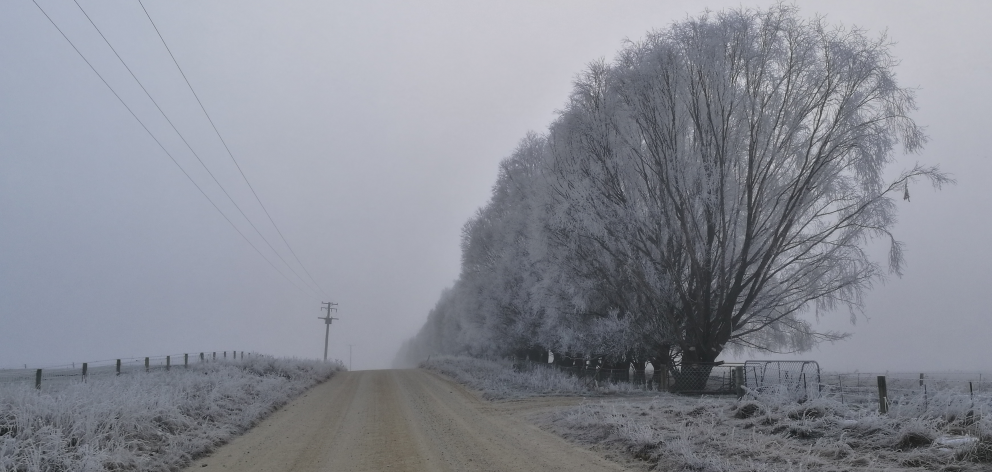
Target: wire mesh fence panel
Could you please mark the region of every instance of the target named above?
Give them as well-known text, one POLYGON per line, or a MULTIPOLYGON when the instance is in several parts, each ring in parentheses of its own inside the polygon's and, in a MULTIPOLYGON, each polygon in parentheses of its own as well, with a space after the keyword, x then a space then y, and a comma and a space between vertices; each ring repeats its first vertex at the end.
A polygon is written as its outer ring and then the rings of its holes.
POLYGON ((748 390, 759 394, 772 391, 784 394, 801 401, 819 396, 821 392, 821 382, 820 369, 818 363, 813 361, 749 360, 744 363, 744 383, 748 390))
POLYGON ((727 395, 736 394, 738 385, 735 379, 734 370, 742 366, 741 364, 730 364, 726 363, 716 364, 701 364, 686 364, 669 369, 668 390, 673 393, 688 394, 727 395))

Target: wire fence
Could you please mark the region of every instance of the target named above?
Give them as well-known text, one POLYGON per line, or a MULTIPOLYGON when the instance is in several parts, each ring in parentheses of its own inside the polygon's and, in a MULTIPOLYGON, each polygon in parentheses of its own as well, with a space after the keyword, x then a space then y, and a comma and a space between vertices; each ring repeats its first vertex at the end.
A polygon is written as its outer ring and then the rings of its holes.
MULTIPOLYGON (((568 358, 566 362, 540 363, 584 380, 591 384, 626 384, 632 388, 648 391, 666 391, 685 394, 705 394, 722 395, 739 394, 744 383, 741 370, 744 364, 715 363, 656 368, 649 363, 605 363, 598 359, 568 358)), ((521 366, 525 363, 533 365, 534 361, 518 360, 521 366)))
POLYGON ((760 395, 764 393, 783 394, 800 403, 817 398, 829 398, 856 408, 874 408, 883 413, 917 416, 921 415, 950 417, 973 414, 977 411, 992 411, 992 375, 978 372, 855 372, 851 373, 821 372, 816 361, 749 360, 742 364, 700 364, 654 368, 650 363, 640 364, 641 369, 635 369, 636 363, 607 363, 597 359, 567 358, 565 362, 539 363, 593 383, 629 384, 632 389, 699 395, 760 395))
POLYGON ((931 416, 952 416, 961 412, 972 412, 976 409, 989 409, 992 405, 992 378, 988 373, 972 372, 926 372, 920 373, 898 372, 857 372, 853 373, 829 373, 824 375, 821 393, 853 407, 878 408, 880 412, 891 412, 897 415, 918 415, 926 413, 931 416))
POLYGON ((0 385, 33 383, 36 389, 47 388, 56 388, 75 382, 82 382, 138 373, 163 372, 168 370, 186 368, 195 363, 215 362, 242 359, 256 354, 240 351, 216 351, 214 352, 186 353, 154 356, 125 358, 45 366, 41 368, 0 369, 0 385))

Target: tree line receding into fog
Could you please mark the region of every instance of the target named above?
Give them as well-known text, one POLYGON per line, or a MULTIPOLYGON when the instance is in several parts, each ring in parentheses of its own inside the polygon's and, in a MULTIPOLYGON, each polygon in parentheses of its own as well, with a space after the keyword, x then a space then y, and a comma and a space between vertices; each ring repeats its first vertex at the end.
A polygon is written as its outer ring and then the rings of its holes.
POLYGON ((612 62, 596 61, 578 75, 566 104, 544 134, 529 134, 501 165, 491 199, 463 228, 461 274, 452 287, 445 290, 419 333, 402 347, 398 359, 414 362, 433 354, 505 356, 554 351, 559 357, 598 358, 643 367, 645 361, 675 369, 714 362, 725 349, 784 352, 806 351, 819 341, 841 339, 844 333, 817 331, 810 318, 832 311, 860 312, 865 292, 889 273, 900 274, 902 247, 892 234, 898 198, 908 198, 908 183, 922 178, 938 188, 951 180, 936 167, 914 166, 897 174, 888 169, 899 147, 908 154, 921 150, 927 136, 908 114, 916 109, 913 90, 897 86, 889 40, 869 37, 862 29, 828 25, 819 17, 802 19, 794 6, 780 4, 767 9, 733 9, 690 18, 626 44, 612 62), (871 260, 865 246, 879 238, 890 245, 886 264, 871 260))

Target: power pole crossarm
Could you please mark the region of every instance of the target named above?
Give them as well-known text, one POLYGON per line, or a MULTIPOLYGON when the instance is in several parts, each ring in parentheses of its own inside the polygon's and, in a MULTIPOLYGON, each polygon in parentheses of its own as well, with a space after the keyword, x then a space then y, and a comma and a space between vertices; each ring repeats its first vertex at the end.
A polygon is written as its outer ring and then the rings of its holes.
POLYGON ((336 320, 340 318, 331 317, 331 311, 337 312, 337 303, 329 302, 322 302, 321 312, 326 309, 327 313, 327 317, 317 317, 325 321, 325 336, 324 355, 323 359, 326 363, 327 357, 329 334, 329 328, 333 320, 336 320))

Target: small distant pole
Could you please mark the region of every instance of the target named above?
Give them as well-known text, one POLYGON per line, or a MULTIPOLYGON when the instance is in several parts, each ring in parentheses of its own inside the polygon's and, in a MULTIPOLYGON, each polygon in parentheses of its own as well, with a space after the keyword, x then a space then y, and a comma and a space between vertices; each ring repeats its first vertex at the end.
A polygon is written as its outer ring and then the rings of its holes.
POLYGON ((83 362, 85 363, 82 363, 82 382, 86 382, 88 371, 88 363, 83 362))
POLYGON ((322 311, 326 309, 327 313, 327 317, 317 317, 325 321, 325 338, 324 355, 323 359, 325 363, 327 361, 327 357, 329 334, 329 326, 331 325, 332 321, 338 319, 338 318, 331 317, 331 311, 337 312, 337 303, 329 302, 321 302, 322 305, 321 309, 322 311))
POLYGON ((121 359, 116 359, 116 374, 118 377, 121 373, 121 359))
POLYGON ((150 359, 149 357, 145 357, 144 360, 145 371, 148 372, 149 372, 150 368, 150 359))
POLYGON ((35 383, 35 388, 39 390, 41 389, 42 373, 42 369, 38 369, 36 370, 35 383))
POLYGON ((838 381, 839 385, 840 397, 842 404, 842 405, 845 404, 844 398, 843 379, 842 375, 838 375, 838 381))
POLYGON ((878 389, 879 405, 879 410, 880 414, 886 414, 888 410, 888 404, 886 382, 886 376, 877 376, 878 389))
POLYGON ((350 372, 352 369, 352 344, 349 344, 349 363, 348 368, 350 372))

